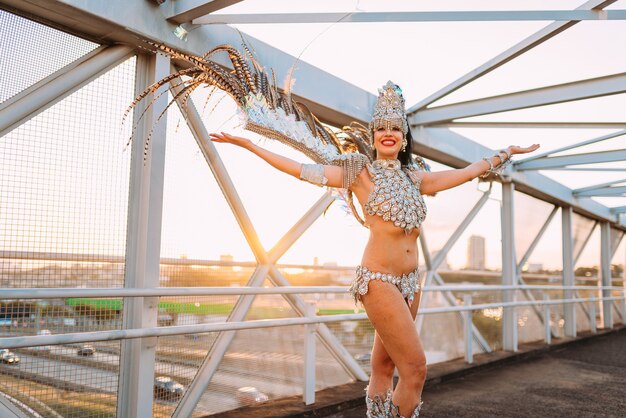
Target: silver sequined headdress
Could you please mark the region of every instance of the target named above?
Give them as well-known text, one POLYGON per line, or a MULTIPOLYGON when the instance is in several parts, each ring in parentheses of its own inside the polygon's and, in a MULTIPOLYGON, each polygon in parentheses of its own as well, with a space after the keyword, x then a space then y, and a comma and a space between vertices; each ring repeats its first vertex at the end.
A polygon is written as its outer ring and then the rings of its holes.
POLYGON ((405 136, 408 131, 408 126, 405 114, 405 101, 402 95, 402 89, 391 81, 388 81, 383 87, 379 89, 379 96, 375 105, 373 117, 369 127, 372 131, 376 130, 380 127, 386 128, 397 127, 401 127, 405 136))

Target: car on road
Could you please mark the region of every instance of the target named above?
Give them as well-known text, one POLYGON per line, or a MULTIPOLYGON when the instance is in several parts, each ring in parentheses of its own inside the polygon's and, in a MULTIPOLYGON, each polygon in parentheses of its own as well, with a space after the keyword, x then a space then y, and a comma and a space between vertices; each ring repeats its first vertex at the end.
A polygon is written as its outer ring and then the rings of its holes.
POLYGON ((7 364, 11 364, 15 365, 19 364, 20 360, 20 357, 15 354, 8 349, 0 349, 0 362, 7 364))
POLYGON ((161 376, 155 378, 154 383, 154 397, 158 399, 167 400, 171 401, 180 399, 184 392, 184 386, 171 378, 169 377, 161 376))
POLYGON ((94 345, 90 344, 83 344, 77 351, 77 355, 82 356, 92 356, 95 354, 96 350, 94 345))
POLYGON ((371 360, 371 354, 369 353, 361 353, 363 354, 358 354, 354 356, 354 357, 357 362, 364 363, 369 363, 371 360))
POLYGON ((269 401, 269 396, 254 387, 247 386, 238 388, 236 395, 236 399, 242 404, 254 404, 269 401))
MULTIPOLYGON (((31 350, 43 352, 47 352, 51 351, 52 347, 48 345, 44 346, 35 346, 31 348, 31 350)), ((47 336, 52 335, 51 331, 47 329, 44 329, 37 331, 37 335, 40 336, 47 336)))

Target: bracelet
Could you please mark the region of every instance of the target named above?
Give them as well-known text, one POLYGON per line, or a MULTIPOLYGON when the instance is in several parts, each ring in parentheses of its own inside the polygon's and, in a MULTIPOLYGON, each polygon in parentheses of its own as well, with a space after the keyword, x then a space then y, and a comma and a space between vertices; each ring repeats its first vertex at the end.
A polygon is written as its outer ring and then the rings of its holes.
POLYGON ((482 159, 488 162, 490 166, 488 170, 483 174, 479 176, 482 178, 486 178, 490 174, 492 174, 500 176, 504 169, 509 166, 512 162, 511 158, 506 151, 500 150, 497 154, 493 155, 500 157, 501 163, 495 169, 491 160, 492 157, 483 157, 482 159), (508 158, 503 159, 500 153, 502 153, 508 158))
POLYGON ((325 186, 328 180, 325 176, 324 171, 324 166, 320 164, 302 164, 301 167, 300 179, 319 186, 325 186))
POLYGON ((486 178, 489 174, 490 173, 494 171, 493 162, 492 164, 491 157, 483 157, 482 160, 486 161, 489 165, 489 169, 488 169, 481 175, 479 176, 482 178, 486 178))

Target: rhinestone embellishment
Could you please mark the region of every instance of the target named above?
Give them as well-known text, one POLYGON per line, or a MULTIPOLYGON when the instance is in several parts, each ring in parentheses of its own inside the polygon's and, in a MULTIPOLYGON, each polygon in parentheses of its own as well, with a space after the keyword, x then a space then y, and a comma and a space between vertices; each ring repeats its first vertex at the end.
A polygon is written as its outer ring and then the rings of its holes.
POLYGON ((363 266, 356 267, 356 276, 351 285, 349 291, 355 299, 355 302, 359 300, 360 296, 367 294, 369 289, 369 282, 372 280, 380 280, 395 285, 401 293, 404 298, 410 306, 414 299, 414 293, 420 290, 419 275, 419 270, 417 269, 411 272, 400 275, 395 275, 388 273, 374 272, 363 266))
POLYGON ((426 205, 419 191, 419 186, 414 184, 409 177, 402 169, 399 160, 376 160, 372 165, 372 180, 374 184, 374 189, 370 194, 364 207, 368 214, 381 216, 386 221, 392 221, 396 226, 404 229, 407 233, 411 233, 413 229, 419 228, 426 216, 426 205))

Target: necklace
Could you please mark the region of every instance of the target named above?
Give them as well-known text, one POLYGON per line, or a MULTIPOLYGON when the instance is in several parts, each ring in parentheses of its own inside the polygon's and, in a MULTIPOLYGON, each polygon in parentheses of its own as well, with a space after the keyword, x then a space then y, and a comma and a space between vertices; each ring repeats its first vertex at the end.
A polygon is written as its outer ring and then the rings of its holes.
POLYGON ((401 168, 401 164, 399 160, 395 159, 391 160, 392 159, 378 159, 373 162, 373 166, 378 169, 390 169, 397 170, 401 168))

